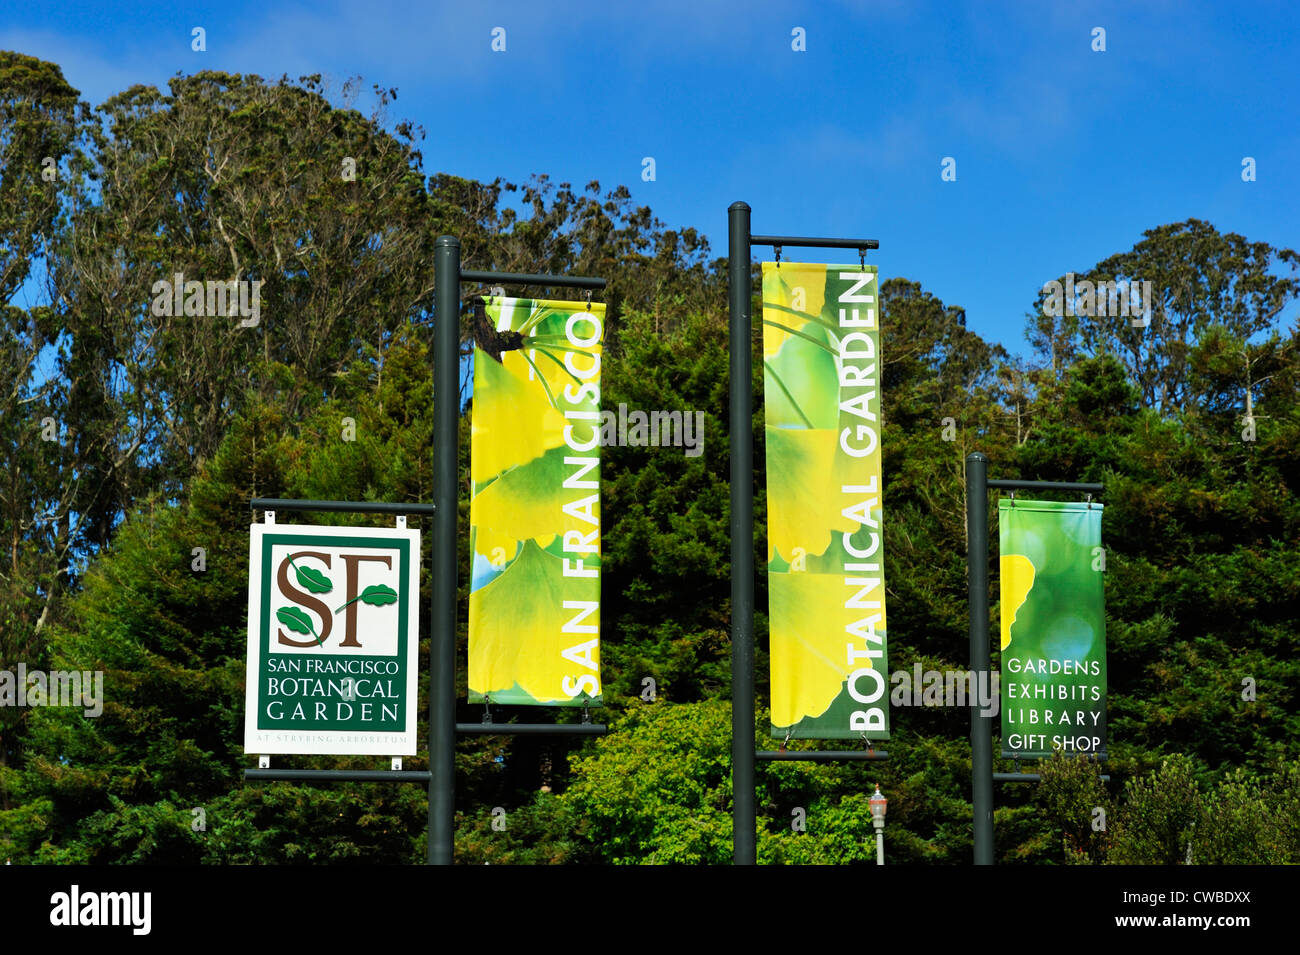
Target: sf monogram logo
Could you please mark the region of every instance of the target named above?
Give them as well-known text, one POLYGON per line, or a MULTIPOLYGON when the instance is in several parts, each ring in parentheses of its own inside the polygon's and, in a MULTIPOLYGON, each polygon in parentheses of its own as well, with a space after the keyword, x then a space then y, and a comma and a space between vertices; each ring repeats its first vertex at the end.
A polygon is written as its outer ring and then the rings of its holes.
POLYGON ((335 555, 322 551, 301 550, 288 555, 281 561, 276 576, 276 583, 279 593, 297 605, 283 606, 274 613, 282 628, 277 631, 278 644, 293 647, 323 646, 333 631, 335 614, 344 613, 344 638, 338 646, 362 648, 357 636, 358 603, 378 607, 394 604, 398 599, 398 591, 385 584, 371 584, 358 593, 359 565, 363 562, 376 562, 392 570, 392 555, 346 553, 335 555), (339 556, 345 572, 344 602, 332 611, 327 603, 317 595, 331 595, 335 593, 334 581, 327 574, 309 565, 299 562, 309 558, 317 560, 332 572, 334 556, 339 556), (302 607, 310 608, 320 618, 320 632, 316 630, 310 615, 302 607), (300 640, 287 635, 285 628, 294 633, 309 635, 312 639, 300 640), (291 569, 298 586, 294 586, 289 577, 291 569))

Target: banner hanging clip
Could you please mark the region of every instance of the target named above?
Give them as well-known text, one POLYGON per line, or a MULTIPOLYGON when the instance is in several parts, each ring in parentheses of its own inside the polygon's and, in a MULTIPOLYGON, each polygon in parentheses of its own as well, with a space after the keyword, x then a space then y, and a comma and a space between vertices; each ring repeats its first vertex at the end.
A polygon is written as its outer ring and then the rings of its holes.
POLYGON ((775 261, 779 268, 781 262, 782 246, 776 244, 774 247, 775 261))
POLYGON ((1014 509, 1015 497, 1015 491, 1014 489, 1010 491, 1010 506, 1014 509))
POLYGON ((1089 492, 1086 496, 1087 505, 1089 510, 1093 509, 1092 508, 1092 499, 1093 495, 1089 492))
POLYGON ((865 263, 866 247, 859 247, 860 262, 860 266, 865 270, 865 263))
POLYGON ((584 698, 583 705, 582 724, 590 724, 591 720, 589 710, 589 700, 585 699, 584 698))
POLYGON ((486 695, 484 697, 484 714, 481 722, 484 724, 492 724, 493 722, 490 706, 490 697, 486 695))
POLYGON ((592 292, 589 288, 586 292, 586 301, 587 309, 589 312, 591 307, 592 301, 592 292))

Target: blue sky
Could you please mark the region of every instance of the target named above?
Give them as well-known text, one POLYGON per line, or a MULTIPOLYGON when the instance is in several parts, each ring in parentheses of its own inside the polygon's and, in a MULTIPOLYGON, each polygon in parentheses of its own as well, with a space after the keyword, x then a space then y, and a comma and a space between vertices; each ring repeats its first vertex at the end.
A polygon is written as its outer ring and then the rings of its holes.
MULTIPOLYGON (((24 4, 0 0, 0 46, 54 61, 92 105, 137 82, 162 86, 174 73, 214 69, 276 77, 321 72, 338 86, 352 74, 399 92, 388 125, 407 118, 425 127, 424 171, 521 182, 535 172, 575 184, 625 185, 671 227, 695 226, 725 255, 727 205, 738 198, 750 202, 755 232, 879 238, 881 275, 906 277, 967 312, 969 328, 1022 354, 1025 315, 1043 282, 1133 247, 1145 229, 1194 217, 1273 246, 1300 248, 1300 5, 1289 3, 770 3, 759 0, 672 0, 663 3, 565 2, 392 3, 366 0, 303 2, 135 3, 118 0, 24 4), (191 29, 205 29, 207 52, 191 50, 191 29), (1257 181, 1242 182, 1242 159, 1255 158, 1257 181), (955 158, 957 180, 941 181, 943 157, 955 158), (506 52, 491 50, 493 28, 505 28, 506 52), (656 181, 642 181, 642 159, 654 157, 656 181), (805 30, 806 52, 791 49, 794 28, 805 30), (1092 50, 1095 27, 1105 29, 1105 53, 1092 50)), ((856 254, 786 250, 787 259, 856 262, 856 254)), ((1288 329, 1300 313, 1292 304, 1282 319, 1288 329)))

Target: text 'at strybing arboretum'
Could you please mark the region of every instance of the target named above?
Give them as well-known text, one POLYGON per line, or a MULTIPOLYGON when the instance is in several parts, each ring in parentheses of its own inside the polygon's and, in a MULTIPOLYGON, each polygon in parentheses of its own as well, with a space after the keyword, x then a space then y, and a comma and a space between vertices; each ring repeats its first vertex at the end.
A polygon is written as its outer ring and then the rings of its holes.
MULTIPOLYGON (((514 865, 1269 866, 1300 864, 1300 172, 1289 135, 1300 79, 1272 36, 1296 36, 1300 14, 1278 7, 1250 22, 1206 11, 1005 9, 708 4, 671 13, 577 3, 564 26, 523 7, 411 10, 402 19, 341 9, 191 12, 192 23, 86 0, 79 29, 15 9, 0 56, 0 763, 0 866, 514 865), (1149 130, 1143 149, 1112 150, 1116 115, 1149 130), (1222 72, 1189 70, 1211 33, 1222 72), (1212 138, 1177 135, 1219 116, 1212 138)), ((114 884, 57 867, 50 926, 106 926, 114 884)), ((1184 883, 1126 881, 1099 917, 1174 917, 1184 883)), ((1196 918, 1247 914, 1217 896, 1196 918)), ((1208 878, 1193 889, 1246 891, 1208 878)))

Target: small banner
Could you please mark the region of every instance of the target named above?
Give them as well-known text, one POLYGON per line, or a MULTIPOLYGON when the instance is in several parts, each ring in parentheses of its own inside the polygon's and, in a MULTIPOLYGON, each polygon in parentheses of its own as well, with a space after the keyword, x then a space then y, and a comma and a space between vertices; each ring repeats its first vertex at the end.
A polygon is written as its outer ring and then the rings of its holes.
POLYGON ((1015 500, 999 501, 1001 624, 1001 723, 1003 757, 1046 757, 1054 751, 1106 756, 1106 667, 1104 601, 1104 552, 1101 545, 1102 504, 1015 500))
POLYGON ((418 530, 253 524, 250 529, 250 556, 246 690, 245 754, 332 754, 415 755, 417 744, 417 656, 419 637, 419 534, 418 530))
POLYGON ((600 545, 600 371, 604 305, 485 297, 485 315, 476 319, 471 451, 471 590, 469 604, 468 690, 470 702, 579 706, 601 702, 599 659, 600 545))
POLYGON ((768 523, 768 562, 772 736, 799 738, 888 738, 888 681, 881 523, 881 484, 878 289, 876 268, 764 262, 762 288, 768 523))

